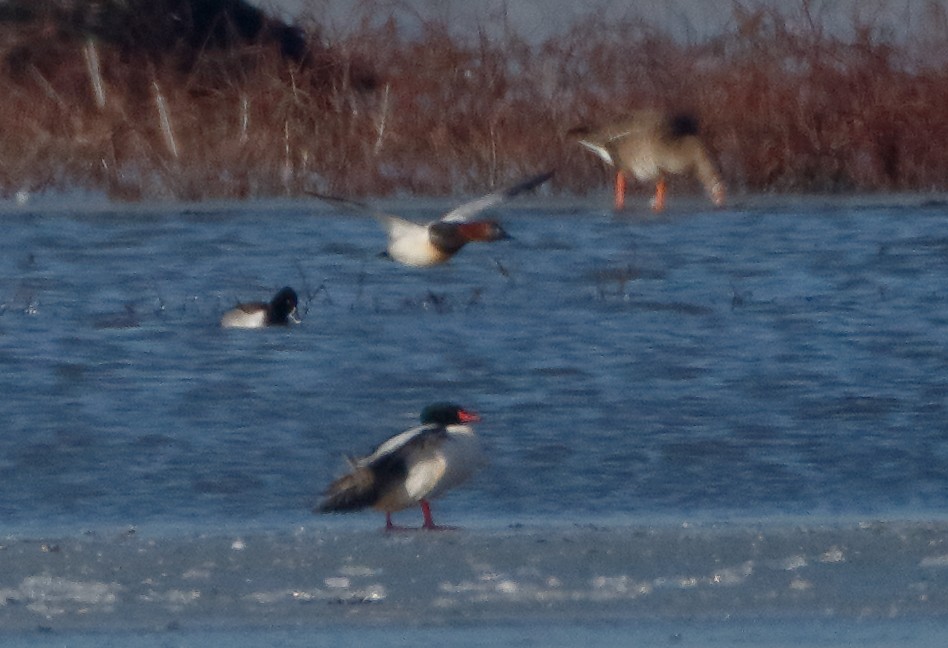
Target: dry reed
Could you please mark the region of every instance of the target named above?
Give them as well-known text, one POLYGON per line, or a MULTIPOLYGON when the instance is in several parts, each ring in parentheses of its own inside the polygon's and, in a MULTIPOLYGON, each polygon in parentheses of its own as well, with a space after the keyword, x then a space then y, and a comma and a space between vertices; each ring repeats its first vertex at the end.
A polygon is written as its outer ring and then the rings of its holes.
MULTIPOLYGON (((192 52, 184 65, 180 56, 141 55, 129 45, 95 38, 48 15, 0 23, 0 128, 0 192, 77 187, 99 189, 118 199, 238 197, 299 194, 310 188, 353 195, 402 193, 427 195, 478 191, 551 166, 559 169, 554 189, 578 192, 605 185, 610 176, 601 164, 566 140, 565 131, 578 123, 610 118, 636 107, 655 106, 695 113, 733 191, 838 192, 948 190, 948 39, 928 44, 928 60, 880 36, 872 26, 859 26, 850 42, 826 33, 809 20, 735 6, 730 30, 702 43, 684 43, 645 23, 590 17, 563 33, 540 43, 525 41, 511 30, 460 39, 448 26, 431 20, 409 35, 396 21, 367 21, 326 46, 314 21, 305 24, 315 56, 304 64, 264 41, 192 52)), ((932 2, 931 20, 948 24, 939 4, 932 2)))

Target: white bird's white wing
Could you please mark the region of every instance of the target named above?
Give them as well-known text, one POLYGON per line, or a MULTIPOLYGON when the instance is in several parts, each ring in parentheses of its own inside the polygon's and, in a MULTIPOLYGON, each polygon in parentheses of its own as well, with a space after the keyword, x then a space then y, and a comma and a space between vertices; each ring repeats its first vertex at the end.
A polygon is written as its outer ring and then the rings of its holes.
POLYGON ((579 143, 596 154, 605 161, 608 165, 614 165, 614 161, 610 152, 606 147, 586 140, 579 140, 579 143))
POLYGON ((485 210, 502 203, 519 194, 533 189, 550 179, 554 175, 553 170, 548 172, 529 178, 517 184, 502 190, 494 192, 459 206, 444 215, 440 220, 446 222, 465 222, 485 210))

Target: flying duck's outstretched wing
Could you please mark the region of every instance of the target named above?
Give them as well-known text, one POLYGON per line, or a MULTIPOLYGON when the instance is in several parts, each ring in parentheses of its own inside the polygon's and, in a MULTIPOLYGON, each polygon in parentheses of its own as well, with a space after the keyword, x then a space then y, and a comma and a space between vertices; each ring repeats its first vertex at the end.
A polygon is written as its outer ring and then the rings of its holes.
POLYGON ((487 209, 502 203, 520 194, 533 189, 544 183, 554 175, 554 171, 550 171, 527 179, 517 184, 502 190, 494 192, 459 206, 444 215, 440 220, 446 222, 462 222, 467 221, 481 212, 487 209))
POLYGON ((306 191, 307 194, 348 211, 365 215, 372 216, 384 224, 392 221, 409 223, 412 222, 398 216, 378 210, 365 203, 344 198, 320 193, 312 191, 306 191))
POLYGON ((387 236, 386 250, 380 256, 387 257, 405 265, 416 267, 426 267, 447 261, 463 243, 452 250, 446 250, 438 247, 432 242, 428 224, 415 222, 395 215, 379 211, 361 203, 338 197, 309 192, 312 195, 344 209, 373 217, 384 229, 387 236))

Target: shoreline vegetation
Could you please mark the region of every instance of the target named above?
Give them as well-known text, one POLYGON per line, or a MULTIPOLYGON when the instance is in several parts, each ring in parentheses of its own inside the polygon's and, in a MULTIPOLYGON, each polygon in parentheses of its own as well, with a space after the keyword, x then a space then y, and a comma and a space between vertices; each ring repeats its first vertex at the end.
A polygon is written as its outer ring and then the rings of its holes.
MULTIPOLYGON (((0 114, 0 195, 76 189, 99 191, 118 201, 300 196, 308 190, 351 196, 443 195, 481 192, 550 168, 558 169, 551 191, 580 194, 610 186, 613 172, 565 136, 570 127, 613 119, 634 108, 655 107, 694 115, 732 193, 932 192, 948 190, 948 14, 944 3, 929 2, 930 34, 926 42, 897 42, 871 24, 855 24, 847 41, 823 29, 804 0, 787 14, 735 1, 727 31, 699 42, 684 42, 645 22, 591 15, 560 34, 532 43, 510 30, 489 37, 484 29, 461 37, 443 22, 419 20, 411 29, 384 17, 389 2, 359 0, 360 22, 339 36, 325 34, 317 15, 305 16, 292 26, 240 0, 8 0, 0 3, 0 91, 5 98, 0 114)), ((694 182, 676 177, 672 185, 700 192, 694 182)))

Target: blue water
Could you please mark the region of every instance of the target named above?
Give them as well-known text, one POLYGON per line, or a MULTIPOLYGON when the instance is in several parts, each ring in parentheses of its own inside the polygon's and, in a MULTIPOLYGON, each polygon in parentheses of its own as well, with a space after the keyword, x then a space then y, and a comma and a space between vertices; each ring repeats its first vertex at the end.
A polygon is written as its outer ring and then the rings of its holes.
MULTIPOLYGON (((571 645, 590 637, 603 644, 694 645, 944 645, 948 615, 948 416, 948 209, 916 197, 823 200, 787 198, 757 199, 719 212, 677 201, 664 219, 640 211, 617 217, 591 200, 520 201, 499 213, 514 242, 468 246, 446 267, 414 271, 377 258, 384 239, 376 223, 307 202, 132 206, 46 202, 0 209, 0 421, 0 640, 11 645, 311 645, 313 640, 356 646, 381 636, 406 645, 504 643, 571 645), (309 512, 323 487, 345 468, 345 459, 414 424, 424 404, 447 398, 477 411, 491 463, 468 484, 435 503, 435 519, 462 529, 449 534, 384 534, 379 513, 321 516, 309 512), (218 317, 239 300, 265 300, 285 284, 300 292, 303 323, 287 330, 221 331, 218 317)), ((420 220, 434 217, 448 202, 401 200, 382 205, 420 220)), ((420 513, 409 509, 396 521, 418 525, 420 513)))
MULTIPOLYGON (((449 398, 479 412, 492 462, 476 479, 436 505, 436 520, 464 525, 544 519, 583 522, 662 516, 673 519, 817 515, 942 517, 948 508, 948 215, 943 204, 896 200, 849 204, 791 200, 724 211, 674 212, 666 218, 615 217, 609 211, 554 202, 507 208, 501 215, 515 242, 468 246, 447 266, 421 271, 377 259, 384 238, 374 222, 303 202, 181 206, 23 209, 4 214, 0 251, 0 514, 7 528, 60 529, 110 524, 227 526, 314 523, 309 509, 324 486, 344 468, 344 455, 370 450, 380 439, 413 425, 423 404, 449 398), (238 300, 267 299, 284 284, 300 292, 304 324, 285 330, 227 331, 217 328, 218 316, 238 300)), ((433 205, 403 201, 389 206, 419 220, 435 216, 433 205)))

